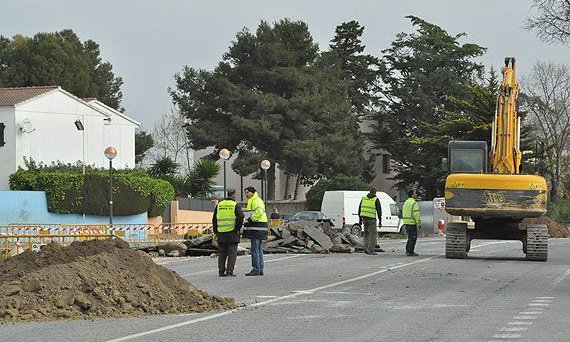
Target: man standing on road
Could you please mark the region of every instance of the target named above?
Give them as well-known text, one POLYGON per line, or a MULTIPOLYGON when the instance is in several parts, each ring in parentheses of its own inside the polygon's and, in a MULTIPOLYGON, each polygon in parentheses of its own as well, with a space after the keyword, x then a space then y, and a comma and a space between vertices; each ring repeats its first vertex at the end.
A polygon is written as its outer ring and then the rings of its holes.
POLYGON ((405 202, 402 211, 403 223, 406 227, 408 239, 406 245, 406 256, 419 256, 414 251, 417 239, 417 230, 421 228, 420 212, 418 203, 416 202, 417 194, 415 190, 410 190, 408 193, 408 198, 405 202))
POLYGON ((377 230, 376 219, 382 217, 380 200, 376 196, 377 191, 373 186, 367 195, 363 197, 360 203, 358 212, 359 216, 359 220, 364 232, 364 253, 371 255, 377 254, 374 250, 377 243, 377 230))
POLYGON ((244 215, 242 210, 235 200, 236 194, 236 189, 228 189, 226 198, 219 202, 214 211, 212 222, 213 222, 213 230, 218 239, 218 247, 219 251, 218 262, 219 277, 235 276, 234 271, 237 255, 238 244, 240 241, 240 229, 243 223, 244 215), (227 258, 227 267, 226 265, 227 258))
POLYGON ((262 241, 267 239, 268 220, 263 201, 259 196, 254 187, 250 186, 243 191, 248 199, 246 210, 252 211, 252 215, 248 218, 246 223, 244 224, 243 233, 243 238, 249 238, 251 244, 250 251, 252 259, 252 270, 244 275, 249 276, 262 276, 264 271, 262 241))

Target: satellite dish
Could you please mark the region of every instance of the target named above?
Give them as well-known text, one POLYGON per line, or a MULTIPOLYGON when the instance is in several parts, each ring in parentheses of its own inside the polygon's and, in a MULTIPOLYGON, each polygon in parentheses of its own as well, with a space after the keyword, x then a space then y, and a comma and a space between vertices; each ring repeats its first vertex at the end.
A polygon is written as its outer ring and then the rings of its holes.
POLYGON ((21 121, 20 126, 20 128, 22 132, 27 133, 32 133, 30 132, 36 131, 35 130, 30 120, 31 119, 25 118, 21 121))

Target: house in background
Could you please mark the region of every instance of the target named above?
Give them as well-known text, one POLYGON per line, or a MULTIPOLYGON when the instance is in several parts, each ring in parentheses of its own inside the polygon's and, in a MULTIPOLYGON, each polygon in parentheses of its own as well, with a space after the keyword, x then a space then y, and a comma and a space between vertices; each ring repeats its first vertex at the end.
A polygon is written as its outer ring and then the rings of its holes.
POLYGON ((81 99, 57 86, 43 86, 41 87, 0 88, 0 190, 9 190, 9 176, 16 171, 19 166, 24 167, 26 158, 49 165, 53 162, 74 163, 81 161, 86 165, 92 165, 96 167, 108 167, 109 162, 104 155, 104 151, 107 146, 113 146, 118 150, 117 157, 112 161, 115 168, 135 168, 135 130, 141 125, 134 120, 94 99, 81 99))

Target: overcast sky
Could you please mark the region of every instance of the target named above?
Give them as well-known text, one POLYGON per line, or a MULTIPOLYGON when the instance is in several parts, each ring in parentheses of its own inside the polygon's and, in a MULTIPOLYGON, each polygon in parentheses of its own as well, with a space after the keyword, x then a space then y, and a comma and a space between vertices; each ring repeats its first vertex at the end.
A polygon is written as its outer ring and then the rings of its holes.
POLYGON ((440 26, 453 35, 463 32, 468 35, 461 42, 475 43, 489 49, 480 61, 487 67, 492 66, 499 70, 505 56, 516 55, 519 74, 528 73, 537 60, 549 60, 569 64, 569 46, 551 45, 540 42, 533 33, 523 30, 524 19, 530 12, 530 0, 343 0, 314 1, 308 0, 119 0, 51 0, 47 1, 17 0, 0 0, 0 34, 10 38, 19 33, 28 36, 41 32, 51 32, 72 29, 82 41, 91 39, 100 44, 102 58, 112 64, 114 73, 124 79, 122 104, 128 115, 141 122, 144 130, 151 131, 155 122, 173 107, 166 89, 174 84, 173 77, 184 65, 211 70, 220 60, 223 53, 227 51, 237 32, 246 27, 254 31, 261 20, 272 22, 285 18, 307 22, 313 38, 325 51, 337 25, 355 19, 365 27, 363 39, 367 52, 378 56, 394 39, 397 33, 411 30, 410 21, 403 16, 414 15, 440 26))

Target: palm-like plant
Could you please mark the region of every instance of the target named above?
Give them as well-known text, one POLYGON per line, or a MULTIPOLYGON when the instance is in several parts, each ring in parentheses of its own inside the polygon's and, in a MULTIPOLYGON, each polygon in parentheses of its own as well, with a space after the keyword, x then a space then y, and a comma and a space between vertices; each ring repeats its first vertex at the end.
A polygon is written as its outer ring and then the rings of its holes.
POLYGON ((188 175, 187 183, 189 193, 191 193, 193 197, 209 197, 212 193, 212 188, 215 183, 213 178, 216 177, 220 170, 220 165, 211 159, 204 158, 195 163, 194 167, 188 175))

